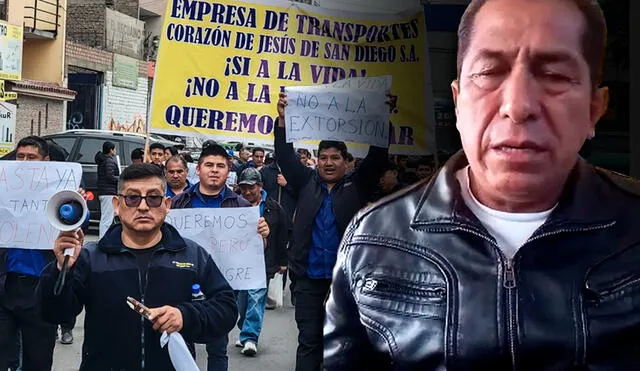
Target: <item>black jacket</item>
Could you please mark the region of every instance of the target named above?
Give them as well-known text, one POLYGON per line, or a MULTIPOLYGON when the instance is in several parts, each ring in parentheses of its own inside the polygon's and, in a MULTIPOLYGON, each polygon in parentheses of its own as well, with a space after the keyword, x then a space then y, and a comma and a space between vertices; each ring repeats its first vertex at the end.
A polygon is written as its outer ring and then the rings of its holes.
POLYGON ((462 200, 455 172, 468 164, 461 153, 451 159, 429 183, 422 182, 367 209, 354 219, 341 245, 326 311, 324 334, 324 366, 326 370, 537 370, 640 370, 640 273, 640 184, 609 172, 594 168, 580 159, 575 167, 556 208, 548 219, 519 250, 513 259, 507 259, 497 246, 496 242, 462 200))
MULTIPOLYGON (((177 209, 192 208, 192 201, 193 197, 198 197, 194 194, 198 188, 200 183, 196 183, 187 190, 172 199, 171 209, 177 209)), ((252 205, 226 185, 225 196, 220 206, 224 208, 231 207, 249 207, 252 205)))
POLYGON ((262 177, 264 190, 267 192, 268 196, 280 204, 288 214, 290 218, 293 218, 297 201, 297 194, 294 188, 288 183, 285 187, 281 187, 277 182, 277 177, 281 172, 276 161, 263 167, 260 171, 262 177))
POLYGON ((290 238, 292 224, 290 218, 284 209, 274 200, 268 197, 264 205, 263 216, 269 227, 270 233, 267 240, 267 246, 264 252, 265 256, 266 272, 269 279, 273 278, 279 267, 288 265, 287 252, 287 244, 290 238))
POLYGON ((118 178, 120 174, 116 159, 112 156, 107 155, 99 151, 95 157, 95 161, 98 166, 97 171, 97 192, 99 196, 113 195, 117 195, 117 190, 118 178))
POLYGON ((55 262, 48 265, 42 275, 37 293, 44 319, 53 324, 63 323, 70 314, 78 315, 85 306, 85 337, 81 370, 143 370, 141 366, 144 359, 145 370, 173 370, 167 349, 160 347, 160 333, 152 329, 151 323, 130 309, 126 303, 127 296, 136 298, 151 308, 167 305, 179 308, 182 314, 184 324, 181 333, 187 343, 205 343, 227 333, 233 328, 238 314, 233 292, 207 252, 194 242, 182 238, 172 226, 164 224, 162 228, 162 244, 152 257, 147 274, 146 287, 142 288, 136 257, 122 245, 120 224, 112 226, 98 243, 89 243, 82 250, 78 260, 70 272, 70 278, 60 296, 53 296, 53 288, 59 274, 55 262), (191 302, 191 285, 199 283, 207 300, 191 302))
MULTIPOLYGON (((307 167, 301 164, 295 152, 292 144, 286 142, 285 129, 280 127, 275 127, 275 152, 283 174, 289 183, 298 193, 298 203, 293 228, 293 243, 289 250, 289 268, 297 275, 306 275, 308 264, 308 253, 311 242, 314 219, 320 208, 323 200, 322 181, 316 170, 307 167)), ((353 216, 370 200, 372 193, 376 187, 383 172, 382 167, 378 165, 388 160, 388 149, 371 146, 367 155, 358 169, 347 175, 332 188, 333 208, 336 218, 338 230, 341 237, 353 216)))

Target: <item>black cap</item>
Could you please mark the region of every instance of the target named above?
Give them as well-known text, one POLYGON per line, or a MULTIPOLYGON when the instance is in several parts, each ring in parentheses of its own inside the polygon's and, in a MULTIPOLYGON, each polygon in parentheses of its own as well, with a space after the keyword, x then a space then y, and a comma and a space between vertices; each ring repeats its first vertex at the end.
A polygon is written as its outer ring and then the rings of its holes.
POLYGON ((238 180, 238 184, 241 185, 254 185, 260 183, 262 183, 262 178, 260 173, 257 169, 253 168, 246 168, 240 175, 238 180))

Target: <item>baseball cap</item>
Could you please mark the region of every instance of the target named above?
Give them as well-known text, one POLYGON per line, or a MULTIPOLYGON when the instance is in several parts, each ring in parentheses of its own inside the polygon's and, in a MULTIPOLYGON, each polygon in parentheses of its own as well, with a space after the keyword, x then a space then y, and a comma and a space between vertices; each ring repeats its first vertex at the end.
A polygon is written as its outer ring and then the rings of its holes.
POLYGON ((240 175, 238 180, 238 184, 241 185, 254 185, 258 183, 262 183, 262 178, 260 173, 257 169, 253 168, 246 168, 240 175))

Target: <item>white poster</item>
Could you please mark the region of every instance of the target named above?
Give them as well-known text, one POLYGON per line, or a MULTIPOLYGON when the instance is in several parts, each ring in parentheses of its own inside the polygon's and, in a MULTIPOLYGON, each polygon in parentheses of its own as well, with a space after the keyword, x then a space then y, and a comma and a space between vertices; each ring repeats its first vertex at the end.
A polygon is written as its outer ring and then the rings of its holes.
POLYGON ((167 217, 166 222, 174 226, 184 238, 190 239, 202 246, 211 254, 218 268, 234 290, 242 290, 266 288, 266 274, 264 256, 264 247, 262 238, 257 232, 257 228, 259 216, 259 207, 250 207, 248 208, 210 208, 176 209, 170 211, 167 217))
POLYGON ((385 91, 356 89, 330 88, 313 86, 285 87, 288 102, 285 112, 287 142, 291 143, 303 140, 330 140, 368 144, 385 148, 389 146, 389 107, 386 103, 385 91))
POLYGON ((0 156, 3 156, 13 150, 15 145, 16 108, 16 105, 11 103, 0 101, 0 156))
POLYGON ((79 163, 54 162, 8 161, 0 161, 0 217, 0 247, 11 248, 36 249, 44 250, 53 248, 53 244, 59 233, 48 221, 45 214, 47 203, 53 194, 62 190, 78 190, 82 174, 82 169, 79 163))

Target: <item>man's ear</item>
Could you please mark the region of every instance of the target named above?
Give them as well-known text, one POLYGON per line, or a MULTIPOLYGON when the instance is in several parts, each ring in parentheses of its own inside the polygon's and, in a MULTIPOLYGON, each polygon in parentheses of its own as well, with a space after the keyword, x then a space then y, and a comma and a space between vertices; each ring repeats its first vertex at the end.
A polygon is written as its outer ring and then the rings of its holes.
POLYGON ((119 206, 118 197, 120 196, 112 196, 112 204, 114 211, 114 215, 119 216, 119 206))
POLYGON ((50 156, 48 155, 44 157, 43 161, 50 161, 50 156))
POLYGON ((451 84, 452 94, 456 112, 457 115, 457 101, 459 93, 459 88, 460 90, 459 84, 459 80, 455 79, 451 84))
POLYGON ((596 89, 592 95, 590 106, 590 127, 592 131, 595 131, 595 127, 598 122, 602 116, 606 113, 608 107, 609 99, 609 92, 608 87, 601 87, 596 89))

